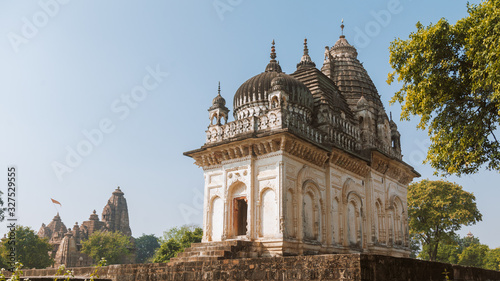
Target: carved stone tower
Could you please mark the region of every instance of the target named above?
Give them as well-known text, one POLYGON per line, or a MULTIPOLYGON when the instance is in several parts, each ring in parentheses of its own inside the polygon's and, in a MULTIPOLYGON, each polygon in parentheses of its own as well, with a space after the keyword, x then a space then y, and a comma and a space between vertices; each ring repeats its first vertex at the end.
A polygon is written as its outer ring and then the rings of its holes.
POLYGON ((109 231, 114 232, 118 231, 127 236, 131 236, 131 230, 129 224, 128 209, 126 200, 123 195, 125 194, 120 190, 119 186, 113 193, 107 204, 104 208, 102 214, 102 220, 106 225, 106 229, 109 231))
MULTIPOLYGON (((304 43, 304 52, 295 72, 290 75, 285 74, 277 61, 274 40, 271 50, 271 59, 263 72, 251 78, 241 85, 234 95, 233 107, 235 120, 222 125, 219 118, 208 126, 206 142, 200 149, 186 152, 204 170, 205 180, 204 217, 203 222, 203 243, 228 243, 234 241, 246 241, 254 256, 360 252, 398 256, 409 256, 406 195, 408 183, 420 174, 402 160, 399 134, 396 124, 388 119, 376 88, 357 57, 357 51, 342 35, 332 48, 327 50, 323 67, 319 70, 309 56, 306 39, 304 43)), ((226 104, 219 92, 210 111, 217 104, 226 104)))

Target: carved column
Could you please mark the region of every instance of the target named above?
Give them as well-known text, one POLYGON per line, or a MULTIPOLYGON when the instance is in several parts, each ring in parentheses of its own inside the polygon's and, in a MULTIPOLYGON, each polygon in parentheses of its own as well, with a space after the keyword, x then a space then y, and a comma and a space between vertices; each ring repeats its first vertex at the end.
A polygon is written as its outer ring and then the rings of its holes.
POLYGON ((284 162, 282 161, 283 155, 279 158, 281 159, 278 164, 279 173, 278 180, 278 187, 277 185, 278 190, 277 195, 278 193, 278 199, 279 221, 279 233, 281 238, 285 237, 284 236, 284 217, 283 208, 286 204, 287 203, 283 202, 285 197, 284 194, 284 183, 285 179, 284 166, 284 162))
POLYGON ((326 203, 325 222, 326 222, 324 226, 326 231, 326 237, 324 237, 326 240, 326 245, 331 247, 333 238, 332 240, 333 233, 335 230, 333 227, 332 207, 331 203, 332 201, 331 188, 331 170, 330 163, 327 161, 325 172, 326 180, 325 178, 326 186, 326 193, 325 191, 326 199, 326 203))
POLYGON ((203 236, 202 241, 207 241, 211 240, 210 233, 210 203, 210 197, 208 183, 208 179, 207 179, 209 176, 205 171, 204 176, 204 184, 205 182, 204 189, 204 198, 203 227, 203 236))
POLYGON ((251 240, 257 239, 256 230, 256 226, 255 228, 258 207, 255 209, 256 203, 255 205, 258 192, 256 186, 256 182, 257 172, 255 166, 255 155, 253 152, 253 146, 248 147, 249 150, 250 157, 249 174, 249 185, 247 193, 248 195, 248 210, 247 215, 248 213, 247 237, 251 240))

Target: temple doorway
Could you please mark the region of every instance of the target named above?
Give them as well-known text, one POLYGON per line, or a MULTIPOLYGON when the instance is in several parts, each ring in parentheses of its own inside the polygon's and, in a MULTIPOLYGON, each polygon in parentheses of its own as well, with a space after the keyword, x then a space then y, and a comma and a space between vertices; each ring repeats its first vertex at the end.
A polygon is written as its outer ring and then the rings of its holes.
POLYGON ((246 235, 247 231, 247 207, 248 209, 247 201, 246 197, 238 197, 240 198, 235 198, 233 203, 234 209, 234 213, 233 211, 234 217, 233 216, 234 227, 234 232, 237 236, 246 235))

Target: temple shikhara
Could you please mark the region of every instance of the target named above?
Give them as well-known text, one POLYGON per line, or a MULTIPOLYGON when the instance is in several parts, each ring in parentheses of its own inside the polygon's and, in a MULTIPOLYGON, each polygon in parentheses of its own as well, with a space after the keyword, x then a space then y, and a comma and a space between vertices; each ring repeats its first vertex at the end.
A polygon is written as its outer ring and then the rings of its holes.
MULTIPOLYGON (((66 227, 58 213, 48 225, 43 224, 38 232, 38 236, 42 238, 48 238, 48 242, 53 246, 53 250, 50 254, 54 261, 54 266, 57 267, 64 264, 67 267, 76 267, 89 266, 98 262, 93 260, 88 256, 81 252, 82 242, 88 239, 94 232, 101 231, 119 232, 130 237, 132 244, 134 241, 129 224, 128 209, 126 200, 122 191, 118 187, 112 194, 103 210, 101 220, 94 210, 87 221, 83 221, 80 226, 77 222, 72 229, 66 227)), ((133 263, 134 259, 134 249, 130 249, 131 255, 123 258, 123 262, 133 263)))
POLYGON ((396 123, 387 115, 375 85, 357 57, 357 51, 342 35, 331 48, 326 46, 323 65, 319 68, 310 58, 306 40, 304 40, 304 52, 293 74, 285 74, 277 60, 277 52, 273 41, 270 61, 261 73, 249 79, 240 86, 233 98, 233 121, 229 121, 229 111, 220 89, 208 110, 210 123, 206 132, 206 142, 201 148, 184 153, 203 169, 205 182, 204 196, 203 241, 178 256, 172 261, 200 260, 211 257, 248 257, 343 253, 367 253, 401 257, 409 257, 410 245, 407 218, 407 185, 420 174, 402 160, 400 137, 396 123))

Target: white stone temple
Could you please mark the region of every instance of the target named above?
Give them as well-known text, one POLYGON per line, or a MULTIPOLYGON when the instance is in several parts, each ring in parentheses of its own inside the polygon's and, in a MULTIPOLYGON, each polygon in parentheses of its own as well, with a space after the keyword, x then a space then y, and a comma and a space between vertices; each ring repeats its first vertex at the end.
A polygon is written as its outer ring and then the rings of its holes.
POLYGON ((227 245, 231 241, 247 241, 245 250, 253 252, 252 256, 268 256, 336 253, 368 253, 404 257, 409 256, 410 248, 407 214, 407 186, 418 173, 402 159, 399 133, 395 122, 388 118, 376 88, 363 66, 358 60, 356 49, 348 43, 343 35, 332 47, 326 47, 323 65, 319 70, 308 54, 307 39, 304 43, 304 52, 295 72, 289 75, 284 73, 276 59, 274 40, 270 60, 264 71, 243 83, 234 95, 233 111, 234 121, 229 121, 229 111, 220 92, 214 99, 209 111, 210 124, 208 128, 206 142, 200 149, 186 152, 204 172, 205 184, 204 196, 203 245, 227 245))

